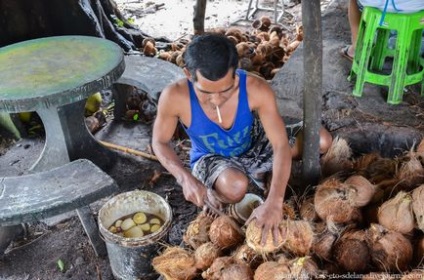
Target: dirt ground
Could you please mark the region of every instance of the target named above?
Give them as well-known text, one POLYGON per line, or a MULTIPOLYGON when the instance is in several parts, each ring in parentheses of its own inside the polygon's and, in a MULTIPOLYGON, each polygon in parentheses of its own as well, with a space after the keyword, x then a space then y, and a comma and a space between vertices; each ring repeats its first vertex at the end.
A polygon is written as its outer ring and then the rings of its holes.
MULTIPOLYGON (((27 235, 13 243, 0 260, 0 280, 40 280, 65 279, 86 280, 97 279, 114 280, 108 259, 96 257, 76 215, 72 213, 30 225, 27 235), (60 269, 57 262, 64 263, 64 269, 60 269)), ((334 90, 326 92, 323 109, 324 122, 333 135, 337 133, 352 138, 352 142, 363 142, 368 139, 373 144, 384 132, 387 140, 395 133, 385 128, 384 124, 397 121, 397 116, 403 113, 404 119, 394 126, 404 131, 403 137, 408 134, 413 138, 421 137, 420 132, 408 126, 422 127, 424 113, 418 105, 386 108, 383 101, 378 101, 384 105, 377 105, 365 99, 356 103, 350 96, 350 88, 346 86, 345 77, 341 83, 333 77, 330 82, 335 83, 334 90), (370 120, 379 125, 369 126, 370 120), (355 134, 350 133, 356 129, 362 132, 355 134), (375 133, 377 139, 371 139, 375 133)), ((174 218, 167 242, 171 245, 181 244, 182 234, 188 223, 199 210, 185 201, 180 189, 171 176, 165 172, 157 162, 119 152, 119 159, 110 174, 118 183, 122 192, 135 189, 143 189, 158 193, 168 200, 174 212, 174 218)), ((126 15, 134 18, 134 22, 146 33, 156 37, 163 36, 174 40, 191 34, 193 0, 149 1, 150 5, 145 1, 120 0, 116 2, 126 15), (152 4, 163 4, 157 10, 152 4)), ((44 142, 42 138, 27 138, 13 143, 2 136, 0 148, 0 166, 1 176, 20 175, 29 168, 41 152, 44 142)), ((332 16, 324 26, 324 38, 333 37, 323 45, 335 51, 342 45, 348 43, 346 0, 334 0, 322 2, 322 10, 331 9, 332 16)), ((248 1, 230 0, 208 1, 205 28, 226 27, 245 16, 248 1)), ((150 134, 150 124, 144 125, 122 123, 118 125, 129 133, 128 142, 137 143, 140 150, 147 151, 150 134)), ((301 103, 279 93, 279 99, 285 112, 289 115, 300 117, 301 103)), ((289 1, 285 1, 288 5, 282 23, 288 25, 301 21, 300 5, 291 5, 289 1)), ((326 75, 338 72, 345 73, 347 68, 345 62, 332 63, 339 54, 324 58, 326 75)), ((285 80, 291 73, 284 72, 284 77, 277 75, 271 83, 280 88, 287 86, 285 80)), ((94 215, 109 198, 106 198, 91 205, 94 215)), ((300 68, 296 64, 291 67, 295 79, 299 79, 300 68)), ((106 137, 101 130, 95 137, 102 140, 106 137)), ((113 125, 109 123, 103 130, 108 129, 113 132, 113 125)), ((393 149, 389 141, 387 149, 393 149)), ((157 279, 158 275, 152 275, 152 279, 157 279)), ((402 138, 399 142, 406 141, 402 138)))

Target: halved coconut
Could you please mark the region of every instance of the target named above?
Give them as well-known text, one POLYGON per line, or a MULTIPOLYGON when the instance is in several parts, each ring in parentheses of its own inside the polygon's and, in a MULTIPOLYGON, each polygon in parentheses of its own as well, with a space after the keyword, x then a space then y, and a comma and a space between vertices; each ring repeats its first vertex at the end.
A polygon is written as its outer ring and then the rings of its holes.
POLYGON ((165 277, 168 280, 189 280, 194 278, 198 275, 197 270, 195 264, 195 259, 193 253, 187 251, 180 247, 167 247, 163 253, 153 258, 152 263, 153 268, 161 275, 165 277))

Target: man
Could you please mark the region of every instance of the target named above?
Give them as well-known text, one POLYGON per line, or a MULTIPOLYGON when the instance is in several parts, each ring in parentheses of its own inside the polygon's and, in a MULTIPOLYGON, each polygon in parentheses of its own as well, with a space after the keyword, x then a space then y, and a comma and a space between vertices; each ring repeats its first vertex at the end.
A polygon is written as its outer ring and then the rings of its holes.
MULTIPOLYGON (((187 47, 184 56, 185 67, 184 72, 187 78, 178 81, 165 88, 160 96, 157 115, 154 125, 152 143, 154 151, 160 162, 175 178, 182 187, 185 198, 201 208, 206 203, 238 203, 244 196, 251 180, 260 187, 264 187, 263 176, 265 172, 272 171, 272 178, 265 202, 255 209, 246 223, 256 219, 258 226, 262 227, 262 242, 266 240, 267 234, 271 230, 275 241, 280 233, 278 226, 283 216, 282 207, 287 184, 290 174, 292 156, 298 156, 299 152, 297 148, 290 148, 284 122, 279 114, 274 92, 265 80, 237 69, 238 61, 237 52, 233 43, 225 36, 214 34, 206 34, 194 38, 187 47), (182 124, 191 140, 190 162, 192 173, 184 167, 174 150, 169 144, 179 121, 182 124)), ((321 130, 324 136, 323 149, 327 150, 331 142, 331 136, 327 131, 321 130)))

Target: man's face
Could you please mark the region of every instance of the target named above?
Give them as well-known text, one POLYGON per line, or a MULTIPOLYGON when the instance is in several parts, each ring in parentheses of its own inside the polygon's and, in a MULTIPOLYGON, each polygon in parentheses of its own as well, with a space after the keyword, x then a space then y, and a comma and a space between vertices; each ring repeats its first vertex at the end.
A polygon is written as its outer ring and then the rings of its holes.
POLYGON ((204 77, 197 70, 197 81, 193 82, 194 88, 199 99, 203 103, 207 102, 215 106, 220 106, 227 101, 238 88, 238 76, 234 74, 233 69, 230 69, 224 77, 216 81, 209 80, 204 77))

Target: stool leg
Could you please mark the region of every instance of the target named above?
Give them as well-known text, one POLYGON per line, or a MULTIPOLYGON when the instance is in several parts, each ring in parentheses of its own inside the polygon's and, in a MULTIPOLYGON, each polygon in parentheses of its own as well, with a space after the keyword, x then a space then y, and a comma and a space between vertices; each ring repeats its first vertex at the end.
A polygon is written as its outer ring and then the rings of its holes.
POLYGON ((89 239, 95 252, 96 256, 104 258, 103 257, 107 256, 107 252, 106 247, 104 242, 101 238, 98 226, 92 214, 91 210, 89 206, 84 206, 76 210, 78 216, 89 239))
MULTIPOLYGON (((355 85, 353 91, 353 95, 358 97, 362 96, 363 89, 365 81, 366 74, 368 70, 368 65, 370 58, 372 46, 373 44, 374 36, 376 29, 376 20, 372 19, 365 23, 366 27, 365 29, 364 23, 360 23, 363 26, 359 28, 364 28, 363 34, 364 32, 363 46, 355 51, 355 57, 359 50, 359 60, 357 63, 356 80, 355 85)), ((358 42, 356 46, 359 46, 358 42)))
POLYGON ((391 81, 388 94, 387 102, 391 104, 399 104, 402 100, 405 83, 406 72, 409 54, 410 48, 409 44, 403 44, 400 42, 408 42, 408 38, 411 38, 413 32, 407 29, 409 28, 402 26, 400 30, 398 30, 396 46, 396 55, 394 59, 393 64, 391 76, 391 81))
POLYGON ((422 29, 417 29, 419 30, 415 30, 412 34, 411 46, 409 55, 408 60, 408 71, 410 71, 413 73, 415 73, 419 71, 421 66, 420 59, 421 44, 422 34, 422 29))
POLYGON ((378 29, 378 35, 379 41, 378 39, 373 50, 372 58, 370 66, 370 69, 375 71, 380 70, 382 70, 384 65, 385 59, 387 56, 387 52, 389 36, 390 36, 390 31, 385 29, 378 29))

